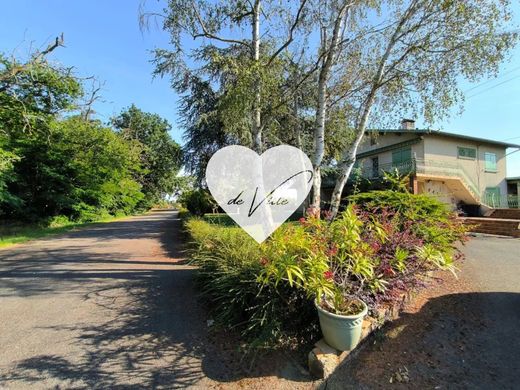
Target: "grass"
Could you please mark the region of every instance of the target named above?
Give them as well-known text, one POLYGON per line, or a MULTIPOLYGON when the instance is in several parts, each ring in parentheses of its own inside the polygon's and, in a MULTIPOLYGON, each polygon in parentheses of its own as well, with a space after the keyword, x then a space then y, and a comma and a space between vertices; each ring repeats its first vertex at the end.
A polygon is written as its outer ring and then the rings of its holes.
POLYGON ((113 216, 90 222, 78 223, 72 222, 57 226, 26 225, 6 226, 0 226, 0 248, 3 248, 33 240, 63 233, 80 227, 84 227, 99 223, 105 223, 114 221, 129 217, 130 216, 113 216))

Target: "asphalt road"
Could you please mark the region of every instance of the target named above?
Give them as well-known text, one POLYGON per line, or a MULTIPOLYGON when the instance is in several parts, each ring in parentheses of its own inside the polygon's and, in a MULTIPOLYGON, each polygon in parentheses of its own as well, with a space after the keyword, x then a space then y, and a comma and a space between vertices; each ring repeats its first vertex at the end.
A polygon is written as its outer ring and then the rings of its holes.
POLYGON ((180 222, 173 211, 162 211, 74 231, 62 236, 35 241, 0 251, 0 388, 16 389, 125 388, 232 388, 244 386, 262 388, 271 386, 270 380, 291 388, 299 384, 289 379, 301 380, 301 373, 290 364, 281 366, 283 372, 263 364, 260 371, 247 371, 237 351, 238 342, 208 331, 206 311, 199 306, 193 280, 193 269, 184 263, 180 235, 180 222), (281 375, 289 378, 276 380, 281 375))

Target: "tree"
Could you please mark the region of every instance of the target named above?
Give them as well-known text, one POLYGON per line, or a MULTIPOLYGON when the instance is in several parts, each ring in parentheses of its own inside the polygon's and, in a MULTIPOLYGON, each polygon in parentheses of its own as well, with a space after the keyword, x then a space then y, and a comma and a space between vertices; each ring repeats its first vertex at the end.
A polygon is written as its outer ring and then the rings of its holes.
POLYGON ((49 120, 59 113, 75 108, 75 100, 82 95, 82 85, 72 73, 72 69, 49 64, 45 57, 50 53, 63 44, 63 36, 42 51, 34 53, 24 62, 0 53, 0 136, 7 137, 23 132, 38 131, 45 132, 49 120))
MULTIPOLYGON (((0 55, 0 214, 5 218, 20 221, 42 222, 56 216, 65 216, 78 221, 91 221, 107 214, 132 213, 144 198, 140 184, 133 178, 142 175, 141 158, 142 145, 138 141, 124 139, 111 129, 88 117, 92 111, 89 104, 87 115, 71 116, 80 106, 79 100, 83 95, 83 81, 74 76, 71 69, 48 63, 45 56, 63 43, 59 38, 43 51, 34 53, 25 61, 0 55)), ((92 93, 89 99, 90 104, 95 101, 96 94, 92 93)))
POLYGON ((177 174, 180 168, 182 159, 180 146, 173 140, 169 134, 171 127, 168 121, 155 114, 143 112, 133 105, 112 120, 114 127, 118 130, 121 137, 126 140, 134 140, 140 142, 143 146, 141 154, 141 166, 143 170, 136 178, 141 185, 145 197, 143 201, 145 206, 149 207, 162 199, 167 195, 174 192, 177 174))
MULTIPOLYGON (((213 57, 213 63, 226 68, 224 73, 228 77, 222 83, 227 87, 232 87, 228 93, 221 96, 227 105, 232 107, 231 112, 244 114, 247 106, 247 115, 240 115, 239 124, 246 124, 248 139, 243 142, 259 153, 263 152, 266 123, 262 113, 267 110, 269 103, 267 98, 275 81, 280 73, 276 71, 278 60, 295 41, 296 30, 303 24, 304 11, 307 0, 301 0, 295 11, 273 1, 248 1, 240 0, 211 2, 201 1, 174 0, 169 2, 164 19, 163 29, 170 33, 173 50, 160 49, 156 51, 156 73, 162 75, 171 74, 173 87, 181 91, 185 90, 184 83, 196 70, 188 67, 188 61, 213 57), (268 20, 272 31, 284 31, 283 36, 266 34, 264 43, 261 37, 261 16, 268 20), (198 47, 187 54, 185 37, 203 41, 198 47)), ((199 70, 203 72, 208 70, 203 68, 199 70)), ((145 13, 142 20, 146 19, 145 13)))
POLYGON ((19 201, 4 204, 3 209, 7 217, 30 221, 35 221, 59 215, 65 215, 75 220, 84 221, 93 220, 104 214, 132 213, 143 196, 140 185, 132 179, 140 171, 140 157, 141 145, 137 142, 131 142, 123 139, 111 129, 102 125, 97 121, 85 121, 80 117, 71 117, 64 120, 55 120, 50 123, 48 133, 35 133, 30 136, 19 136, 12 140, 12 146, 21 158, 13 165, 11 177, 6 186, 7 192, 19 201))
MULTIPOLYGON (((63 37, 59 37, 44 50, 34 52, 24 61, 0 53, 0 212, 12 215, 32 214, 31 219, 37 219, 38 211, 33 212, 27 201, 35 198, 37 184, 33 183, 22 191, 16 191, 15 187, 36 178, 29 175, 20 175, 20 167, 32 164, 35 170, 39 160, 36 155, 40 156, 48 146, 51 124, 56 116, 67 111, 74 109, 76 100, 82 93, 82 85, 72 73, 71 69, 48 63, 46 56, 63 44, 63 37), (25 213, 21 213, 25 206, 25 213)), ((42 206, 40 212, 44 214, 47 204, 34 206, 42 206)), ((53 177, 48 177, 50 186, 53 181, 53 177)))
POLYGON ((194 176, 199 187, 205 186, 205 173, 207 165, 212 155, 221 148, 231 143, 230 138, 226 133, 218 112, 219 94, 212 89, 211 84, 207 81, 201 80, 199 77, 193 76, 187 81, 186 89, 190 91, 181 98, 181 104, 179 112, 181 119, 181 123, 185 130, 184 133, 183 157, 184 167, 186 171, 194 176))
POLYGON ((320 31, 319 60, 318 73, 317 96, 314 133, 314 147, 313 164, 314 168, 313 183, 312 207, 319 209, 321 202, 321 168, 325 152, 325 127, 328 107, 330 103, 329 100, 329 88, 328 84, 330 75, 342 49, 345 45, 343 41, 343 36, 345 33, 346 24, 350 9, 353 7, 354 3, 349 0, 335 2, 333 1, 323 6, 318 4, 319 17, 317 18, 320 31))
POLYGON ((516 41, 518 35, 506 32, 504 28, 510 20, 509 2, 504 0, 470 0, 462 2, 445 0, 410 0, 394 2, 388 0, 381 5, 387 16, 383 21, 366 21, 361 28, 367 31, 360 39, 361 45, 352 46, 347 55, 344 82, 352 93, 349 100, 356 112, 351 122, 355 132, 355 139, 343 152, 338 165, 339 174, 332 197, 330 210, 334 216, 338 211, 342 192, 354 164, 357 149, 366 131, 372 111, 377 110, 379 115, 391 116, 404 112, 421 114, 428 124, 447 116, 451 107, 455 104, 463 102, 463 95, 459 88, 460 77, 476 82, 482 76, 496 74, 499 65, 516 41), (355 58, 356 63, 348 61, 355 58))
MULTIPOLYGON (((342 192, 355 161, 356 152, 369 123, 388 121, 402 113, 422 115, 429 124, 445 116, 453 105, 461 102, 461 94, 457 87, 461 77, 474 81, 486 74, 493 73, 515 41, 516 35, 503 32, 510 17, 508 0, 473 0, 462 2, 447 0, 332 0, 328 1, 304 0, 283 5, 270 1, 247 1, 219 2, 177 0, 168 2, 163 28, 170 33, 173 50, 160 49, 155 52, 156 74, 172 74, 172 86, 182 94, 195 93, 187 84, 196 77, 214 92, 203 97, 211 100, 211 116, 208 111, 194 118, 191 124, 212 118, 212 126, 221 130, 206 135, 216 134, 225 135, 220 141, 239 143, 261 152, 264 148, 285 142, 301 147, 313 157, 314 175, 312 204, 316 209, 321 206, 320 192, 322 166, 333 165, 339 173, 331 203, 331 212, 337 213, 342 192), (188 51, 186 41, 190 37, 196 41, 195 47, 188 51)), ((221 144, 214 137, 214 147, 221 144)))

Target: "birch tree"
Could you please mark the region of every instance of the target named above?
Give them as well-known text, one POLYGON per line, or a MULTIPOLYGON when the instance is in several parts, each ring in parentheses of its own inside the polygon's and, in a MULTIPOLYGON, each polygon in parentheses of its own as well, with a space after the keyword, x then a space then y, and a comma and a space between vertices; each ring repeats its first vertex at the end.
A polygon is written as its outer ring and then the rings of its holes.
POLYGON ((314 168, 312 200, 311 207, 319 209, 321 201, 321 167, 325 151, 325 128, 328 102, 328 83, 332 69, 335 64, 340 52, 344 45, 343 39, 345 32, 346 23, 350 10, 354 3, 350 0, 336 2, 330 2, 318 3, 318 18, 320 37, 320 42, 318 54, 319 63, 318 72, 317 97, 314 131, 314 152, 312 161, 314 168))
MULTIPOLYGON (((459 87, 461 79, 476 81, 482 77, 496 74, 499 66, 516 41, 517 35, 506 30, 511 17, 508 0, 471 0, 465 1, 433 0, 384 1, 385 18, 366 20, 363 28, 370 33, 361 38, 359 44, 348 55, 361 59, 355 66, 359 67, 358 79, 346 78, 347 89, 351 91, 349 102, 357 110, 352 120, 356 138, 343 152, 337 167, 339 172, 332 196, 330 210, 334 216, 338 211, 344 187, 355 163, 357 150, 364 136, 373 111, 391 118, 403 112, 416 116, 421 115, 429 125, 447 116, 454 105, 463 106, 463 95, 459 87)), ((349 74, 354 74, 346 59, 345 64, 349 74)))

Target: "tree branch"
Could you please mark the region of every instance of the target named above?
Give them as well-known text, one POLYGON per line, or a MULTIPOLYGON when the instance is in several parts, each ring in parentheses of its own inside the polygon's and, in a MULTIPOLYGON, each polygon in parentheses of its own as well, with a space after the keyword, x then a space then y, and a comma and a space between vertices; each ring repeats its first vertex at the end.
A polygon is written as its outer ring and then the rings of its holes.
POLYGON ((198 21, 201 27, 203 32, 198 34, 191 34, 194 39, 201 37, 204 37, 216 40, 222 42, 227 43, 231 43, 243 45, 250 48, 250 45, 242 40, 237 40, 225 38, 220 37, 214 34, 209 31, 204 23, 195 3, 193 3, 193 7, 198 21))
POLYGON ((294 21, 291 27, 290 26, 289 34, 288 38, 283 45, 281 45, 277 51, 271 56, 267 64, 269 66, 280 53, 291 44, 294 39, 294 32, 299 22, 304 8, 307 1, 308 0, 301 0, 300 6, 298 10, 294 21))

